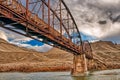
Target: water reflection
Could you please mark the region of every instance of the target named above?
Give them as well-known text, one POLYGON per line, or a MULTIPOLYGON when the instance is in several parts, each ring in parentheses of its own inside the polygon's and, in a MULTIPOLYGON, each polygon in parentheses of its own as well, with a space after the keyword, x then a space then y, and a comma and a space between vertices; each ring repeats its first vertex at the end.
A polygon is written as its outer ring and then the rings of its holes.
POLYGON ((95 76, 83 77, 74 77, 71 79, 76 80, 120 80, 120 75, 118 76, 109 75, 109 76, 102 75, 100 76, 95 76))
POLYGON ((73 80, 120 80, 120 69, 115 69, 117 70, 111 70, 97 71, 90 74, 92 75, 86 76, 76 77, 72 77, 73 80))
POLYGON ((73 80, 88 80, 87 77, 83 76, 79 77, 72 77, 73 80))
POLYGON ((13 72, 9 73, 5 72, 7 73, 0 73, 0 80, 120 80, 120 69, 118 70, 113 70, 101 71, 97 71, 90 74, 92 75, 84 76, 76 77, 72 77, 70 74, 70 72, 45 72, 31 73, 21 73, 17 72, 11 73, 13 72))

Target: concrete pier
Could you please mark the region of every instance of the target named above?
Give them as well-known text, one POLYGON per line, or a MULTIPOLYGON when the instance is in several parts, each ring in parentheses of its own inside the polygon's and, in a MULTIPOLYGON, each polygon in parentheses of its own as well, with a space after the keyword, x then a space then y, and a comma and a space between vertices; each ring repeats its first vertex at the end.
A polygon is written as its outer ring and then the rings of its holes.
POLYGON ((87 74, 87 61, 85 55, 86 54, 81 54, 83 55, 74 55, 73 63, 73 67, 71 73, 72 76, 83 76, 87 74))

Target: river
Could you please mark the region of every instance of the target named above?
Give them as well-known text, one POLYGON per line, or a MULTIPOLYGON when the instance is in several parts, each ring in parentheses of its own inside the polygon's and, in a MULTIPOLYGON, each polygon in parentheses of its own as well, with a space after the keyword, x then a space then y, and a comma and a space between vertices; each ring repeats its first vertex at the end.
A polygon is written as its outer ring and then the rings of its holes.
POLYGON ((42 72, 28 73, 13 72, 8 72, 0 73, 0 80, 120 80, 120 69, 116 69, 114 70, 110 70, 98 71, 90 72, 90 74, 86 76, 76 77, 72 77, 70 74, 70 72, 42 72))

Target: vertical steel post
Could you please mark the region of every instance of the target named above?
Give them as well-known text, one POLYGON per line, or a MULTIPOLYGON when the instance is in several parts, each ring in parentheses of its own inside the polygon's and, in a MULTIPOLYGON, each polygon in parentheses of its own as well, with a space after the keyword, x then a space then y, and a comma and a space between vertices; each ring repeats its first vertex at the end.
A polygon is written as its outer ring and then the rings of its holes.
POLYGON ((44 3, 42 1, 42 19, 44 22, 44 3))
POLYGON ((60 12, 60 32, 62 38, 62 9, 61 0, 59 0, 60 12))
MULTIPOLYGON (((67 28, 68 33, 70 33, 69 30, 70 26, 69 23, 70 19, 69 21, 69 15, 67 11, 67 24, 68 30, 67 28)), ((71 40, 71 39, 70 38, 70 40, 71 40)))
POLYGON ((28 17, 28 13, 29 5, 29 0, 26 0, 26 21, 28 17))
POLYGON ((28 36, 28 27, 27 29, 28 23, 28 14, 29 4, 29 0, 26 0, 26 33, 28 36))
POLYGON ((73 42, 75 45, 75 30, 74 23, 72 23, 73 31, 73 42))
POLYGON ((53 30, 54 28, 54 24, 55 26, 54 22, 55 16, 53 13, 53 20, 52 22, 53 26, 53 30))
POLYGON ((48 0, 48 28, 49 30, 50 22, 50 0, 48 0))

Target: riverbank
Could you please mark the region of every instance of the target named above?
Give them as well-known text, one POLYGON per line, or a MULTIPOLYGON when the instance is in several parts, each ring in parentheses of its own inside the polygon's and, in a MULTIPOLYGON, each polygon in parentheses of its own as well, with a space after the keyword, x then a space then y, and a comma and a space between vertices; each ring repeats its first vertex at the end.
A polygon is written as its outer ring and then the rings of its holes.
POLYGON ((30 63, 32 62, 23 62, 25 63, 22 62, 20 63, 14 63, 0 64, 0 72, 47 72, 62 71, 70 71, 71 70, 71 66, 69 65, 64 65, 67 63, 61 64, 57 64, 53 63, 49 64, 51 63, 46 64, 45 62, 36 62, 38 63, 34 62, 30 63))
MULTIPOLYGON (((0 64, 0 72, 49 72, 64 71, 71 71, 72 67, 73 64, 70 62, 61 62, 61 65, 59 61, 59 63, 49 62, 19 62, 17 63, 12 63, 0 64)), ((116 69, 120 69, 120 64, 111 63, 113 64, 109 63, 104 64, 103 62, 97 61, 95 58, 92 62, 92 64, 89 62, 88 67, 89 71, 94 70, 105 70, 116 69), (91 65, 89 65, 90 63, 91 65)))

